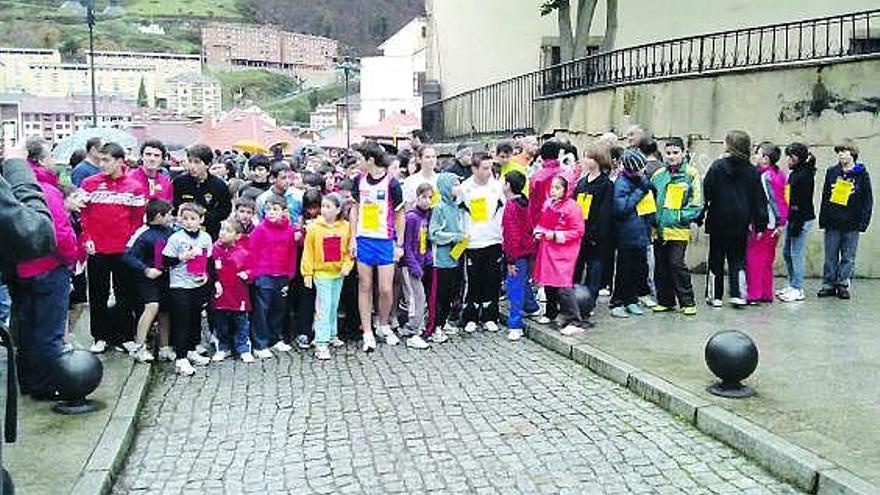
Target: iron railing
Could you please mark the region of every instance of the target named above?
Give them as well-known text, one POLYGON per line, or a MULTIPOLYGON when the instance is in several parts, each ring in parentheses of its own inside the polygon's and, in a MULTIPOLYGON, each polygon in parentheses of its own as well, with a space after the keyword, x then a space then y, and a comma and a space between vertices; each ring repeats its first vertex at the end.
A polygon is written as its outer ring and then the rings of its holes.
POLYGON ((695 77, 737 71, 773 68, 880 56, 880 9, 764 26, 739 29, 657 42, 600 53, 518 76, 427 104, 423 108, 423 128, 436 139, 452 139, 485 135, 508 134, 518 130, 531 131, 534 126, 534 102, 541 99, 561 97, 622 85, 688 77, 695 77))

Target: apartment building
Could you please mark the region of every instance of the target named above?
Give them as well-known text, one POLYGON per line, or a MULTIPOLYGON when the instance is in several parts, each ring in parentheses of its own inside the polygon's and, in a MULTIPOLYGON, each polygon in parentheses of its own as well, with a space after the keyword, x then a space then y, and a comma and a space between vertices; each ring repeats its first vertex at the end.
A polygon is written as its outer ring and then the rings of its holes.
POLYGON ((203 53, 208 64, 226 66, 262 67, 294 71, 331 71, 334 67, 334 60, 338 51, 338 41, 328 38, 279 30, 275 27, 266 25, 249 25, 225 23, 210 23, 202 28, 202 41, 203 53))
POLYGON ((166 99, 166 107, 184 115, 200 115, 208 117, 217 117, 221 111, 222 92, 220 82, 216 78, 198 73, 189 73, 175 76, 166 80, 163 88, 162 97, 166 99))

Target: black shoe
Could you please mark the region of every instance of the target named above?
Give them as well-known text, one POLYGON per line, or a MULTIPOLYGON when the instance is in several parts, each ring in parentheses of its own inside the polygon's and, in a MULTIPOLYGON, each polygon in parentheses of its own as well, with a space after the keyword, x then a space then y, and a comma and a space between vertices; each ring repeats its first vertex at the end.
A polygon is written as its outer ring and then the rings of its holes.
POLYGON ((850 300, 851 296, 850 292, 847 287, 840 287, 837 291, 837 295, 839 299, 846 300, 850 300))
POLYGON ((838 294, 837 290, 833 288, 823 288, 817 292, 817 297, 820 298, 825 298, 837 296, 838 294))

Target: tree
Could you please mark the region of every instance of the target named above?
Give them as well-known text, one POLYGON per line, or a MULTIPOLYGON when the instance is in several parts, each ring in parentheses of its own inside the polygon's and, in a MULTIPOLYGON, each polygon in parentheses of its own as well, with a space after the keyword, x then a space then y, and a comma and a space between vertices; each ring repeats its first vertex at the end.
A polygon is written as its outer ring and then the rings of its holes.
POLYGON ((66 37, 61 43, 58 49, 61 55, 68 59, 72 59, 77 58, 81 48, 79 41, 77 39, 70 37, 66 37))
POLYGON ((606 15, 606 27, 605 38, 603 47, 603 51, 609 51, 614 49, 618 27, 618 0, 607 0, 606 15))
MULTIPOLYGON (((556 11, 559 34, 561 63, 587 56, 590 27, 592 23, 598 0, 578 0, 575 15, 575 28, 572 30, 571 0, 544 0, 540 7, 540 12, 543 17, 556 11)), ((607 26, 604 50, 612 49, 616 37, 617 25, 617 6, 618 0, 607 0, 606 17, 607 26)))
POLYGON ((378 44, 386 40, 388 36, 389 26, 389 21, 388 16, 383 13, 376 13, 369 27, 369 31, 373 38, 378 44))
POLYGON ((138 91, 137 102, 138 107, 147 107, 149 102, 144 79, 142 78, 140 82, 140 86, 138 91))

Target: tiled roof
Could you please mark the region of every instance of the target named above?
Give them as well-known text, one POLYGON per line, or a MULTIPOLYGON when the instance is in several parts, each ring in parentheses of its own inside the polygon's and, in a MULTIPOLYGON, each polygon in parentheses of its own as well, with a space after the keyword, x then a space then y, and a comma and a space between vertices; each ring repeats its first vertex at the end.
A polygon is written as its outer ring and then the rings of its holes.
POLYGON ((285 143, 294 148, 299 140, 296 136, 278 127, 273 119, 256 107, 246 109, 236 108, 224 115, 216 122, 206 121, 202 126, 202 142, 215 149, 230 149, 235 142, 246 139, 255 141, 268 148, 277 143, 285 143))

